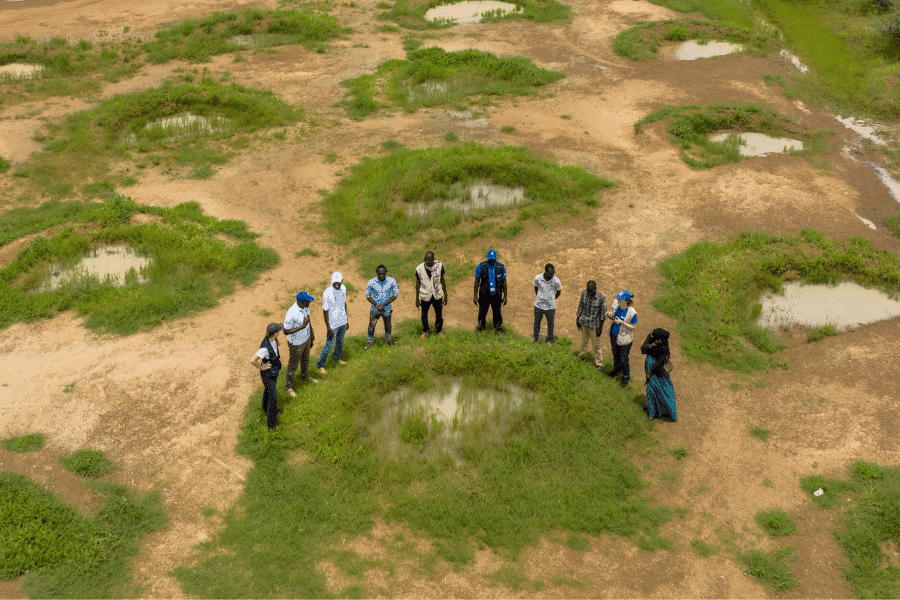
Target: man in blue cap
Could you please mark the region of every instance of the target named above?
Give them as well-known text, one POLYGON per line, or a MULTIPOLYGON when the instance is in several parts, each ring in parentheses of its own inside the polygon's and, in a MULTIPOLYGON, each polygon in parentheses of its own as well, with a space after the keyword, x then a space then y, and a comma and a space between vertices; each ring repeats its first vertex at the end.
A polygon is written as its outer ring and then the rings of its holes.
POLYGON ((294 384, 294 376, 299 364, 301 370, 301 379, 317 383, 316 379, 310 377, 308 371, 310 351, 314 343, 315 338, 310 319, 309 303, 316 299, 306 292, 301 290, 296 296, 296 303, 289 308, 286 314, 283 327, 288 340, 289 358, 285 380, 285 389, 290 396, 295 397, 294 384))
POLYGON ((483 331, 486 326, 486 318, 488 307, 492 308, 492 314, 494 329, 499 333, 503 333, 501 307, 507 303, 507 284, 506 279, 507 275, 505 266, 497 261, 497 251, 491 248, 487 254, 487 260, 478 264, 475 271, 474 294, 473 302, 478 308, 478 324, 477 331, 483 331))

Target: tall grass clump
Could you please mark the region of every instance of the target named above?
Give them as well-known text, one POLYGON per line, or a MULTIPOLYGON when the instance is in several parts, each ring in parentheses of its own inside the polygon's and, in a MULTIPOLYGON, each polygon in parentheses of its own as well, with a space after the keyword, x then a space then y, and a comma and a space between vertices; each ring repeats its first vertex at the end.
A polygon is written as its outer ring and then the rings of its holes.
POLYGON ((442 241, 451 243, 454 235, 474 235, 482 235, 485 215, 498 214, 511 207, 488 207, 468 213, 444 205, 448 200, 464 204, 472 200, 467 194, 470 185, 484 181, 509 188, 523 187, 524 198, 516 206, 521 221, 560 211, 571 210, 573 206, 594 206, 598 204, 595 195, 600 189, 610 187, 613 183, 595 176, 578 167, 558 164, 539 159, 522 147, 487 148, 474 142, 447 148, 431 148, 415 150, 400 150, 378 158, 367 158, 351 167, 350 172, 323 201, 326 224, 338 243, 345 244, 359 239, 406 240, 431 232, 443 235, 442 241))
POLYGON ((779 292, 784 282, 794 280, 817 284, 833 284, 843 280, 854 281, 864 286, 882 289, 892 295, 900 294, 900 255, 875 248, 867 239, 855 237, 847 241, 830 239, 813 230, 805 230, 797 237, 782 235, 774 236, 757 232, 744 232, 736 239, 726 243, 702 242, 693 245, 681 254, 668 258, 660 264, 663 292, 653 303, 658 310, 676 319, 684 353, 694 360, 711 363, 739 372, 762 370, 779 364, 774 354, 783 347, 773 333, 758 326, 756 322, 760 298, 765 291, 779 292))
POLYGON ((794 587, 796 583, 791 571, 791 563, 796 560, 797 556, 792 547, 786 546, 767 553, 756 549, 737 554, 737 560, 745 566, 744 574, 753 576, 758 582, 776 592, 786 591, 794 587))
MULTIPOLYGON (((423 1, 409 0, 396 0, 389 10, 379 14, 379 18, 390 20, 405 28, 415 30, 445 28, 454 25, 453 21, 441 20, 425 20, 425 14, 429 9, 443 4, 447 4, 446 0, 427 0, 423 1)), ((571 11, 570 7, 555 0, 510 0, 516 7, 515 11, 488 14, 482 17, 483 22, 520 19, 526 19, 535 22, 549 22, 559 20, 566 20, 570 17, 571 11)))
POLYGON ((801 488, 824 509, 842 505, 842 510, 836 521, 835 537, 849 559, 849 564, 843 568, 844 574, 858 598, 896 598, 900 593, 900 569, 884 554, 883 546, 890 542, 896 546, 900 537, 900 468, 883 466, 862 461, 851 463, 848 469, 849 479, 830 479, 818 475, 805 477, 801 481, 801 488), (817 497, 812 493, 823 488, 824 494, 817 497), (849 495, 848 502, 841 502, 841 495, 849 495))
POLYGON ((176 59, 198 62, 208 62, 212 56, 249 49, 298 44, 303 44, 311 48, 324 50, 322 43, 340 34, 341 30, 336 20, 327 13, 318 13, 308 10, 267 10, 249 8, 241 12, 216 12, 202 19, 189 19, 158 30, 154 39, 143 44, 149 62, 160 64, 176 59))
POLYGON ((218 298, 233 291, 235 282, 248 286, 262 272, 278 263, 278 256, 273 250, 260 247, 253 241, 257 236, 240 221, 216 219, 203 214, 198 204, 193 202, 165 208, 140 205, 123 196, 117 196, 101 203, 50 202, 29 213, 28 209, 11 210, 9 220, 4 216, 0 239, 10 240, 66 221, 51 234, 37 237, 0 271, 0 329, 14 322, 28 322, 53 316, 61 311, 73 309, 88 317, 84 325, 92 329, 126 335, 215 305, 218 298), (51 268, 62 268, 73 265, 91 250, 112 245, 125 245, 152 261, 143 274, 146 280, 125 276, 124 286, 88 277, 77 279, 53 289, 46 287, 51 268), (151 215, 156 222, 132 223, 130 218, 139 214, 151 215))
POLYGON ((110 484, 95 484, 95 489, 105 497, 93 516, 83 515, 25 476, 4 472, 0 472, 0 564, 0 579, 11 580, 25 575, 23 587, 28 597, 89 598, 130 597, 139 595, 139 586, 130 582, 131 558, 138 553, 137 538, 164 527, 167 519, 158 495, 154 492, 137 498, 122 486, 110 484))
MULTIPOLYGON (((321 561, 337 563, 340 540, 369 533, 375 517, 387 518, 432 541, 432 552, 420 559, 424 568, 439 558, 459 566, 472 561, 477 546, 487 546, 512 559, 547 531, 567 531, 583 537, 612 531, 647 547, 664 547, 669 541, 659 535, 659 527, 671 518, 668 508, 649 505, 639 491, 646 486, 628 457, 652 441, 651 430, 636 405, 625 401, 614 383, 560 349, 536 346, 512 333, 502 337, 450 330, 440 345, 419 341, 411 320, 396 327, 396 337, 405 340, 402 353, 387 347, 363 351, 364 338, 348 338, 347 351, 353 357, 336 378, 325 378, 304 393, 303 402, 283 397, 282 427, 269 434, 259 408, 259 390, 251 397, 238 449, 253 460, 245 493, 228 516, 222 534, 203 548, 199 564, 175 570, 186 594, 202 597, 322 596, 329 593, 321 561), (484 423, 461 424, 455 419, 440 420, 423 408, 412 410, 391 437, 379 438, 377 422, 396 421, 394 392, 406 389, 412 398, 427 394, 447 379, 458 381, 462 390, 503 392, 512 384, 524 390, 521 402, 497 409, 484 423), (428 444, 444 428, 457 432, 454 454, 428 444), (384 447, 399 443, 402 455, 384 454, 384 447), (293 459, 300 453, 306 458, 300 463, 293 459)), ((368 586, 368 568, 360 567, 341 571, 355 585, 368 586)), ((366 596, 375 590, 354 588, 354 596, 366 596)))
POLYGON ((561 73, 537 67, 530 58, 518 56, 502 58, 488 52, 472 49, 448 52, 436 46, 408 52, 406 60, 392 59, 380 64, 375 73, 343 81, 342 84, 350 90, 342 103, 353 118, 361 118, 375 111, 381 105, 396 105, 411 113, 421 107, 449 104, 461 107, 467 105, 472 97, 500 95, 529 95, 534 93, 535 88, 555 82, 565 76, 561 73), (383 91, 384 101, 380 103, 375 97, 383 91))
POLYGON ((78 475, 89 477, 97 477, 111 472, 114 468, 112 461, 106 455, 103 451, 84 448, 77 450, 67 455, 60 457, 60 463, 68 470, 78 475))
POLYGON ((734 134, 722 142, 713 142, 709 138, 712 134, 720 132, 757 132, 777 137, 786 136, 798 139, 804 143, 805 149, 789 153, 805 156, 828 153, 828 147, 825 141, 830 131, 811 132, 805 127, 794 122, 786 115, 752 104, 719 103, 703 107, 697 105, 667 106, 644 117, 634 124, 635 135, 641 133, 644 126, 660 121, 668 121, 667 131, 673 144, 678 145, 682 159, 694 169, 708 168, 742 160, 739 149, 740 141, 734 134))
POLYGON ((13 452, 24 453, 38 450, 43 447, 44 441, 44 436, 39 433, 33 433, 20 436, 8 438, 3 440, 3 445, 6 450, 13 452))
POLYGON ((742 44, 749 48, 759 50, 769 48, 772 44, 771 37, 762 32, 730 26, 720 22, 691 19, 672 19, 637 24, 618 34, 613 40, 613 48, 617 55, 633 60, 644 60, 656 57, 659 48, 665 42, 685 41, 692 39, 707 39, 723 40, 742 44))
POLYGON ((755 519, 758 525, 771 536, 776 537, 786 536, 792 534, 796 529, 796 525, 787 513, 782 509, 774 509, 767 511, 760 511, 755 515, 755 519))
POLYGON ((221 162, 218 156, 196 148, 197 142, 209 143, 266 128, 279 127, 299 120, 303 114, 270 92, 204 78, 200 83, 169 83, 161 87, 128 94, 117 95, 102 101, 94 108, 71 115, 62 123, 49 126, 45 151, 34 155, 18 169, 20 173, 54 198, 73 194, 75 184, 87 181, 100 182, 113 180, 110 164, 115 160, 146 161, 146 153, 152 151, 172 156, 177 162, 194 163, 221 162))
POLYGON ((96 44, 83 40, 73 43, 63 38, 53 38, 40 42, 25 36, 19 36, 14 40, 0 44, 0 66, 17 63, 40 67, 37 71, 25 76, 0 76, 0 102, 8 105, 55 96, 91 97, 100 92, 103 81, 113 81, 135 74, 141 66, 139 45, 129 38, 118 41, 107 41, 96 44))

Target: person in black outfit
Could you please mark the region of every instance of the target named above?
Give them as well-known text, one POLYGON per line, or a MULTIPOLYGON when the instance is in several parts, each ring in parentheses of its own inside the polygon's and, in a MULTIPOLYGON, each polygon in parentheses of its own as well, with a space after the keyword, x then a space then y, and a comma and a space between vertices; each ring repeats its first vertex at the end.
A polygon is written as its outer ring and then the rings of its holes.
POLYGON ((266 336, 262 341, 259 349, 252 358, 251 363, 260 370, 260 374, 264 388, 262 399, 262 408, 267 417, 267 423, 269 430, 274 430, 277 423, 277 381, 281 367, 280 357, 277 340, 278 335, 284 327, 277 323, 270 323, 266 330, 266 336))
POLYGON ((493 326, 498 333, 503 333, 502 322, 501 305, 507 305, 507 287, 505 266, 497 261, 497 251, 492 249, 487 252, 487 260, 480 263, 475 269, 474 294, 473 302, 478 308, 478 324, 477 331, 483 331, 486 326, 486 315, 489 306, 492 310, 493 326))

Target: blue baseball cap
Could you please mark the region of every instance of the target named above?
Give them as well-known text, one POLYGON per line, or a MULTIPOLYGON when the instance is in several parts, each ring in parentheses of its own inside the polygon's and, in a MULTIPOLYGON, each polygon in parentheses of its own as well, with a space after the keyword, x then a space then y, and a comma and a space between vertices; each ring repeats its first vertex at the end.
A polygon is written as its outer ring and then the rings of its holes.
POLYGON ((497 259, 497 251, 493 249, 490 249, 487 253, 487 258, 490 259, 497 259))
POLYGON ((316 299, 305 291, 300 291, 296 296, 296 300, 299 301, 313 301, 316 299))
POLYGON ((626 289, 624 289, 614 296, 616 300, 624 301, 632 298, 633 296, 631 292, 626 289))

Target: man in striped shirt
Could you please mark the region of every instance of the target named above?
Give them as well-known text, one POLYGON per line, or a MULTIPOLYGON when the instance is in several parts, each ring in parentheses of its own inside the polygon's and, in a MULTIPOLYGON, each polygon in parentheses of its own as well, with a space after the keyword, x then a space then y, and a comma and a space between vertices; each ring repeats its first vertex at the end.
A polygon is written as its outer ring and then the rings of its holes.
POLYGON ((576 325, 582 336, 582 343, 580 356, 587 354, 589 340, 597 369, 603 373, 604 369, 599 339, 601 335, 606 312, 606 302, 605 295, 598 291, 595 280, 589 280, 586 289, 582 291, 577 311, 576 325))

